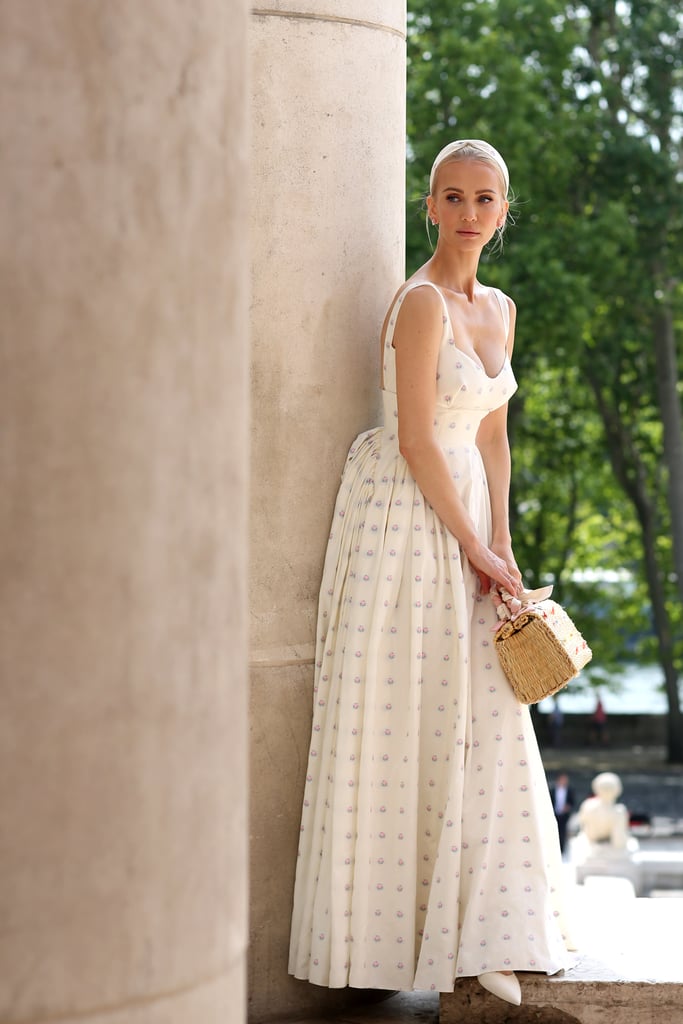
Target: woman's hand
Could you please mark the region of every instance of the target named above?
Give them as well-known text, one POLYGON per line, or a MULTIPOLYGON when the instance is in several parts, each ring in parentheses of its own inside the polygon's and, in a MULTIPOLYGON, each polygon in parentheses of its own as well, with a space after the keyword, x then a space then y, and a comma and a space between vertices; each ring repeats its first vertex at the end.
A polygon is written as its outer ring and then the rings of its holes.
POLYGON ((493 546, 489 547, 479 541, 475 541, 470 547, 464 549, 468 560, 479 577, 482 593, 488 593, 492 583, 498 584, 501 588, 515 595, 521 587, 521 576, 515 562, 510 546, 507 544, 507 552, 498 553, 493 546), (509 564, 505 554, 510 558, 509 564))
POLYGON ((513 595, 518 594, 523 588, 522 577, 512 550, 511 542, 498 542, 494 540, 491 545, 491 550, 500 558, 505 562, 509 572, 516 581, 516 585, 514 590, 509 590, 513 595))

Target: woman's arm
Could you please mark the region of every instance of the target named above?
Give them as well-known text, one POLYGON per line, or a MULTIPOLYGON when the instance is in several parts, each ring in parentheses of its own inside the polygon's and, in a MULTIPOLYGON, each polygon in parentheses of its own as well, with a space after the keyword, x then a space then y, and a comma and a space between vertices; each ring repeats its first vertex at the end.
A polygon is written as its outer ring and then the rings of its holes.
MULTIPOLYGON (((487 477, 492 511, 492 549, 505 560, 510 571, 521 580, 512 551, 509 517, 509 498, 511 471, 511 462, 507 426, 508 403, 486 415, 480 426, 477 435, 476 443, 481 453, 487 477)), ((511 356, 514 344, 515 308, 513 301, 507 298, 510 308, 510 325, 507 343, 507 353, 511 356)))
POLYGON ((480 425, 476 442, 481 453, 487 477, 492 511, 493 541, 500 543, 511 543, 509 521, 509 496, 511 472, 510 450, 507 432, 507 404, 487 415, 480 425))
POLYGON ((397 382, 399 448, 425 498, 448 529, 458 540, 481 580, 484 591, 488 590, 491 579, 513 593, 518 581, 509 571, 504 559, 495 554, 478 536, 475 525, 456 490, 444 453, 436 441, 434 426, 437 368, 443 325, 443 309, 441 299, 432 287, 413 288, 404 300, 397 320, 394 335, 397 382))

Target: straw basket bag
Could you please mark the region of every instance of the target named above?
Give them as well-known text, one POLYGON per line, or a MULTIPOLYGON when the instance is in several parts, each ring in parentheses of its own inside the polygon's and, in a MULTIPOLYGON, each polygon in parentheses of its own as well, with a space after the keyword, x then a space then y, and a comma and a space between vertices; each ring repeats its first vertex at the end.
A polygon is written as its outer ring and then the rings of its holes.
MULTIPOLYGON (((536 703, 558 692, 592 659, 592 651, 571 619, 560 605, 550 599, 523 602, 521 608, 501 624, 495 635, 494 640, 502 667, 519 701, 525 704, 536 703)), ((510 597, 503 594, 504 603, 510 597)))

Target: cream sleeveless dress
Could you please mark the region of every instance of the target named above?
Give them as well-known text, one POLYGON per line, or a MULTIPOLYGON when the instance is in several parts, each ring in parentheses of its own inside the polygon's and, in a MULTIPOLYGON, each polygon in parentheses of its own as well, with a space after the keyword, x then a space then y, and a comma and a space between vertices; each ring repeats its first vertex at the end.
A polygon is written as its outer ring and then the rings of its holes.
MULTIPOLYGON (((289 972, 321 986, 452 991, 457 978, 500 969, 554 973, 568 964, 559 904, 560 855, 557 828, 529 711, 516 700, 500 668, 491 636, 497 620, 490 597, 479 594, 479 582, 456 541, 425 501, 398 449, 395 359, 391 340, 401 303, 417 281, 400 292, 391 314, 384 347, 384 426, 359 435, 349 452, 335 509, 321 588, 318 620, 312 737, 304 796, 292 924, 289 972)), ((458 347, 444 300, 442 341, 438 363, 435 429, 458 490, 484 541, 491 538, 491 515, 485 470, 474 439, 483 416, 507 402, 517 387, 508 358, 495 378, 458 347)), ((508 326, 508 303, 497 293, 504 324, 508 326)))

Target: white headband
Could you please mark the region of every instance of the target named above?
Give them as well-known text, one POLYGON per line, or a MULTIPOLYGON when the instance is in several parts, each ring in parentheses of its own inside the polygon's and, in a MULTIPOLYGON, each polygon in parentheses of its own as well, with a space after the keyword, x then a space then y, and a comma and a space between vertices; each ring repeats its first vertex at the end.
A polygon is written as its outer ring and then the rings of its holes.
MULTIPOLYGON (((452 142, 441 150, 434 161, 430 174, 430 194, 433 193, 434 181, 437 169, 445 160, 454 155, 467 146, 481 151, 482 155, 493 161, 501 173, 505 187, 505 197, 509 189, 509 174, 507 166, 499 152, 485 140, 464 139, 452 142)), ((473 155, 472 159, 477 159, 473 155)))

